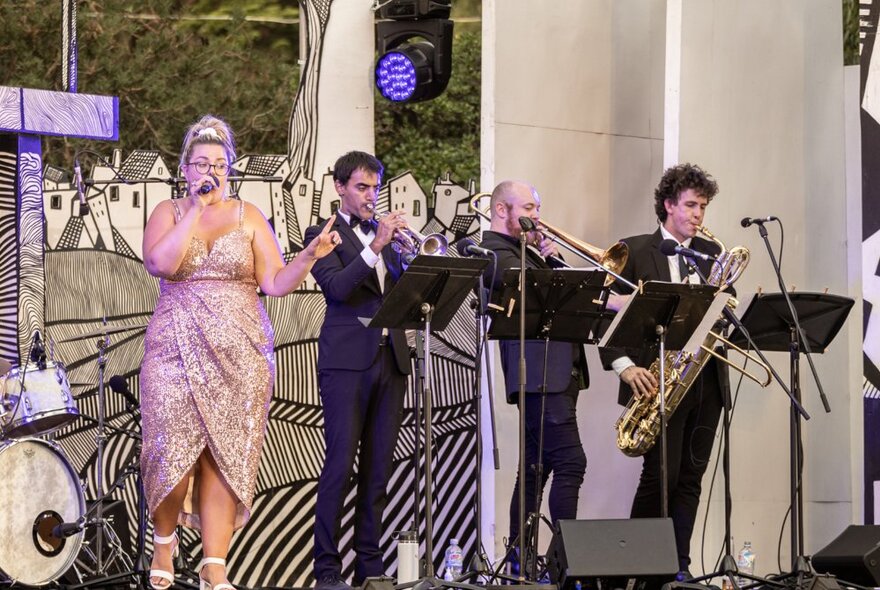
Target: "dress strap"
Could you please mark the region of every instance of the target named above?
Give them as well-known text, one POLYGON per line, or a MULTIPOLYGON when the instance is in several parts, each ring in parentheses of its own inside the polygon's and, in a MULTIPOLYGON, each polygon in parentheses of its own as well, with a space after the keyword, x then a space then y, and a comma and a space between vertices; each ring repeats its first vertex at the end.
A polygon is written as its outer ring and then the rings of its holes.
POLYGON ((175 223, 179 222, 181 218, 181 213, 178 205, 176 200, 172 199, 171 201, 174 208, 175 214, 175 223))
POLYGON ((245 202, 241 201, 240 200, 239 215, 239 229, 242 229, 243 227, 244 204, 244 203, 245 202))

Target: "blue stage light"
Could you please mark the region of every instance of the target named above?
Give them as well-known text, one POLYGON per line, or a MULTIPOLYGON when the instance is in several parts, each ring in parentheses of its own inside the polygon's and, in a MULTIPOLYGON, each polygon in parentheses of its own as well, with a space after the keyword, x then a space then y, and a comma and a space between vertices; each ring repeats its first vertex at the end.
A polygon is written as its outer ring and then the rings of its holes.
MULTIPOLYGON (((376 26, 379 58, 375 67, 375 80, 377 88, 385 99, 397 102, 415 102, 435 98, 445 90, 450 78, 453 24, 450 19, 380 20, 376 26)), ((442 4, 444 0, 410 0, 415 7, 428 2, 423 9, 428 11, 433 5, 442 4)))
POLYGON ((417 77, 415 64, 409 57, 398 51, 392 51, 381 57, 376 66, 376 84, 381 93, 385 98, 397 102, 408 101, 413 95, 417 85, 417 77))

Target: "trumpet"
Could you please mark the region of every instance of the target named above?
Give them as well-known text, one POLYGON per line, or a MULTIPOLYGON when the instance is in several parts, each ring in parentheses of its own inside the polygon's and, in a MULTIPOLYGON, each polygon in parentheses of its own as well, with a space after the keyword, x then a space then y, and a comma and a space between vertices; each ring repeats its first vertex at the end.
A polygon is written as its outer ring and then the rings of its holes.
MULTIPOLYGON (((396 230, 393 237, 392 248, 403 257, 404 261, 408 264, 419 255, 445 255, 448 249, 448 239, 441 233, 433 233, 425 235, 413 229, 408 224, 405 228, 396 230)), ((368 204, 368 208, 373 212, 373 217, 377 222, 391 213, 390 211, 375 212, 373 204, 368 204)))
MULTIPOLYGON (((623 242, 617 242, 607 249, 603 249, 581 240, 543 220, 536 222, 537 232, 540 236, 551 240, 575 255, 595 266, 604 269, 608 274, 606 285, 618 281, 634 289, 636 285, 622 277, 620 275, 627 261, 629 253, 628 246, 623 242)), ((480 208, 480 201, 484 196, 488 196, 492 194, 484 192, 473 195, 470 202, 470 209, 480 217, 491 222, 491 216, 480 208)), ((559 258, 551 257, 559 266, 571 268, 571 265, 559 258)))

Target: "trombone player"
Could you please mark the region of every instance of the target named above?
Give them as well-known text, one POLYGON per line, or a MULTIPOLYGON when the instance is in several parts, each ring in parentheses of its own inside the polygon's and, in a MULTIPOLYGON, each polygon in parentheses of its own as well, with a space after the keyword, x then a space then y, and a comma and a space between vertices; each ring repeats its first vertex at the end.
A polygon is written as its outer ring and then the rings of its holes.
MULTIPOLYGON (((318 384, 324 416, 325 460, 319 480, 315 510, 314 573, 317 590, 353 590, 342 576, 342 558, 339 551, 343 505, 358 455, 356 504, 353 545, 355 554, 353 586, 360 586, 366 578, 385 575, 380 541, 383 511, 386 503, 386 485, 391 475, 393 453, 401 424, 407 376, 410 372, 409 348, 403 330, 385 330, 363 326, 358 317, 373 317, 381 305, 384 296, 403 273, 403 259, 391 246, 395 233, 408 227, 402 211, 395 211, 376 221, 373 214, 383 172, 382 163, 371 154, 354 150, 340 157, 333 166, 334 186, 341 199, 334 224, 341 241, 332 254, 313 266, 311 273, 321 288, 327 307, 318 342, 318 384)), ((322 231, 322 226, 312 226, 306 231, 305 244, 322 231)))
MULTIPOLYGON (((552 472, 553 480, 548 500, 551 520, 576 518, 579 492, 586 469, 586 458, 580 438, 576 413, 576 404, 579 391, 588 387, 589 379, 583 345, 550 341, 546 379, 546 405, 544 417, 544 443, 541 456, 543 471, 540 485, 542 490, 552 472)), ((541 201, 534 187, 524 182, 508 180, 497 185, 491 195, 490 229, 483 232, 481 246, 496 253, 498 272, 491 265, 483 272, 487 285, 495 278, 493 286, 496 295, 502 288, 503 270, 520 267, 520 239, 522 231, 518 218, 527 217, 538 223, 541 201)), ((538 461, 538 440, 541 423, 541 399, 540 388, 543 378, 544 341, 528 339, 525 344, 526 380, 525 420, 526 424, 525 447, 526 466, 519 465, 520 475, 524 472, 525 498, 525 515, 540 511, 535 490, 536 474, 533 467, 538 461)), ((518 404, 519 382, 518 366, 520 353, 518 340, 501 340, 499 345, 508 403, 518 404)), ((535 250, 528 250, 526 264, 527 268, 549 268, 557 266, 559 252, 553 241, 538 233, 531 237, 535 250)), ((521 478, 517 477, 510 505, 510 545, 519 537, 519 487, 521 478)), ((512 555, 512 573, 519 573, 521 556, 512 555)))
MULTIPOLYGON (((716 429, 723 407, 723 392, 727 390, 727 373, 713 357, 703 369, 667 423, 668 513, 673 523, 679 566, 678 581, 690 579, 690 544, 700 498, 702 478, 710 458, 716 429)), ((716 257, 722 249, 715 243, 696 236, 702 225, 706 209, 719 190, 715 180, 697 165, 681 164, 666 170, 654 192, 654 208, 660 225, 655 232, 623 239, 629 247, 630 255, 621 275, 633 283, 651 280, 699 283, 701 278, 680 255, 666 256, 660 250, 661 241, 671 239, 682 246, 716 257)), ((615 371, 621 380, 618 401, 622 406, 630 402, 630 397, 655 396, 659 388, 657 378, 646 368, 658 357, 656 344, 637 351, 599 349, 604 369, 615 371), (633 360, 628 353, 638 354, 633 360)), ((661 516, 661 466, 660 445, 656 444, 645 454, 639 482, 631 508, 632 518, 661 516)), ((697 265, 704 277, 710 276, 711 261, 699 261, 697 265)))

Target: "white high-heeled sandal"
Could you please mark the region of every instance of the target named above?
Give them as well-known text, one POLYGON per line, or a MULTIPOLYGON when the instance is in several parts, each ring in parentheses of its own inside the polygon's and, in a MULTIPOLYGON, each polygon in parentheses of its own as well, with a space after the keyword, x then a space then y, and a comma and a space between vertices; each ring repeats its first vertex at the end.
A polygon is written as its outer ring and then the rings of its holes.
MULTIPOLYGON (((149 582, 151 587, 155 590, 167 590, 174 583, 175 577, 173 572, 157 569, 150 569, 149 574, 149 582), (154 583, 151 578, 159 578, 168 583, 154 583)), ((168 536, 161 536, 154 533, 153 540, 154 545, 159 544, 165 545, 173 543, 172 554, 172 559, 178 557, 179 553, 179 540, 176 531, 168 536)))
POLYGON ((199 580, 200 590, 236 590, 230 583, 222 583, 212 586, 208 581, 201 577, 201 571, 205 565, 222 565, 225 569, 226 563, 226 559, 213 557, 204 557, 199 563, 196 569, 199 575, 199 580))

